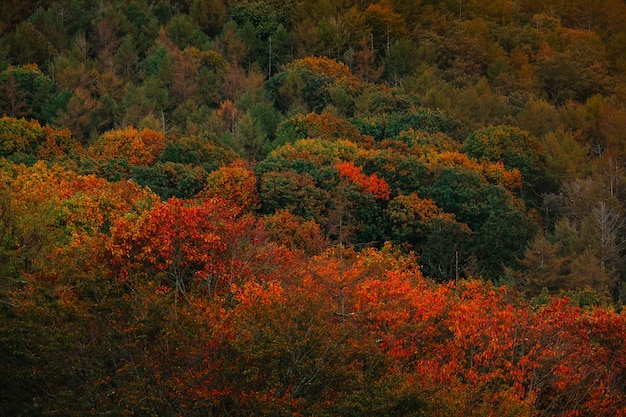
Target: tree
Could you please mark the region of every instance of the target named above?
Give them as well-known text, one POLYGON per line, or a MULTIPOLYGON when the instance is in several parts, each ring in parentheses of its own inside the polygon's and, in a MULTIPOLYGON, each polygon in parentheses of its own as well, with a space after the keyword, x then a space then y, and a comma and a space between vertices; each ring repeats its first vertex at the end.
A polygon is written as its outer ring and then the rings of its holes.
POLYGON ((173 197, 190 199, 195 197, 203 190, 208 174, 201 166, 171 162, 158 162, 150 166, 129 164, 126 159, 111 159, 98 167, 98 173, 111 181, 122 179, 129 179, 141 186, 149 189, 164 200, 173 197))
POLYGON ((188 47, 183 50, 173 49, 172 52, 175 66, 171 75, 172 83, 170 90, 173 98, 178 105, 182 104, 189 100, 195 101, 198 87, 195 80, 201 66, 200 57, 201 51, 193 47, 188 47))
POLYGON ((316 255, 322 252, 326 248, 328 244, 319 225, 314 219, 307 220, 300 216, 295 215, 287 210, 279 210, 272 214, 263 216, 260 220, 266 231, 268 238, 281 244, 293 251, 301 250, 308 255, 316 255))
POLYGON ((190 15, 198 24, 201 29, 210 36, 213 36, 219 33, 223 26, 227 16, 227 8, 222 0, 192 0, 190 8, 190 15))
POLYGON ((581 284, 568 278, 569 264, 572 258, 567 254, 563 254, 563 250, 559 242, 550 242, 544 234, 537 234, 534 239, 530 242, 524 253, 524 257, 519 261, 523 272, 518 275, 518 283, 526 292, 532 295, 539 295, 543 289, 554 292, 565 289, 578 288, 581 284))
POLYGON ((226 23, 223 27, 221 35, 217 39, 216 44, 220 52, 231 65, 236 66, 241 66, 244 62, 250 50, 250 48, 244 41, 238 31, 238 26, 233 22, 231 21, 226 23))
POLYGON ((36 65, 29 65, 15 67, 10 66, 0 74, 0 89, 3 93, 0 102, 0 113, 16 118, 25 117, 38 119, 42 122, 51 122, 55 120, 58 111, 67 103, 67 96, 62 92, 58 92, 55 84, 48 76, 44 75, 36 65))
POLYGON ((319 188, 310 174, 304 173, 301 174, 291 171, 282 172, 270 171, 260 175, 260 196, 262 207, 262 212, 270 214, 282 209, 287 209, 292 213, 308 220, 314 218, 318 218, 324 211, 325 202, 328 199, 327 192, 319 188))
POLYGON ((592 209, 588 222, 582 226, 584 231, 587 225, 592 228, 593 237, 595 249, 600 263, 600 269, 604 272, 608 270, 610 265, 619 259, 622 250, 626 242, 622 229, 626 223, 626 220, 621 212, 619 206, 610 205, 604 201, 599 201, 592 209))
POLYGON ((268 90, 281 109, 287 110, 294 105, 294 101, 302 100, 307 107, 306 113, 312 111, 320 113, 330 104, 334 104, 330 91, 334 91, 334 99, 339 105, 342 100, 338 100, 338 86, 342 89, 347 96, 353 96, 358 87, 358 80, 351 74, 348 66, 340 62, 322 57, 306 57, 291 62, 285 66, 282 73, 277 74, 269 81, 268 90))
POLYGON ((355 126, 344 118, 338 117, 326 112, 320 114, 312 112, 305 114, 297 114, 290 118, 283 121, 278 128, 277 135, 277 144, 292 143, 302 139, 317 138, 330 141, 340 139, 349 140, 356 143, 361 142, 361 134, 355 126))
POLYGON ((0 150, 0 155, 5 156, 9 156, 15 153, 34 153, 35 148, 41 137, 43 132, 41 126, 36 122, 29 122, 24 119, 17 119, 5 116, 0 119, 0 136, 2 139, 0 150))
POLYGON ((530 198, 530 193, 524 193, 524 185, 536 192, 540 192, 542 185, 542 177, 544 169, 544 157, 537 140, 526 132, 514 127, 498 126, 498 127, 477 131, 471 134, 464 143, 461 151, 474 158, 496 162, 501 161, 507 169, 516 169, 521 172, 523 181, 522 194, 525 198, 530 198))
POLYGON ((406 37, 408 31, 403 17, 390 8, 383 5, 375 4, 370 4, 363 13, 363 18, 365 23, 371 31, 371 41, 373 49, 375 49, 380 57, 387 56, 393 43, 402 38, 406 37))
POLYGON ((257 179, 254 173, 250 167, 242 161, 238 161, 226 166, 222 167, 208 175, 204 189, 200 195, 205 198, 213 198, 218 197, 239 207, 245 212, 256 210, 259 203, 259 198, 257 190, 257 179))
POLYGON ((399 86, 404 78, 413 74, 418 66, 418 50, 414 43, 406 39, 399 39, 390 46, 385 61, 385 70, 386 78, 391 85, 395 87, 399 86))
POLYGON ((417 130, 422 130, 432 134, 441 132, 456 140, 460 140, 464 134, 464 128, 462 124, 441 111, 421 107, 416 109, 395 111, 388 115, 386 119, 386 138, 393 139, 400 135, 400 133, 411 128, 417 130))
POLYGON ((528 242, 532 239, 536 232, 537 227, 527 215, 523 212, 509 207, 501 213, 492 212, 479 229, 475 229, 475 238, 472 253, 478 260, 478 273, 495 280, 502 277, 506 266, 515 267, 524 253, 528 242))
POLYGON ((180 13, 173 15, 161 32, 161 37, 164 35, 173 43, 175 47, 181 51, 185 50, 188 47, 196 48, 202 50, 207 50, 210 43, 209 37, 204 33, 200 29, 197 21, 193 19, 188 14, 180 13))
POLYGON ((391 229, 388 233, 393 242, 400 245, 408 245, 419 257, 419 261, 424 275, 441 281, 458 279, 466 261, 471 240, 471 231, 465 224, 457 222, 452 214, 444 213, 433 200, 420 198, 417 194, 413 193, 409 195, 399 195, 390 202, 385 211, 391 229))
POLYGON ((341 162, 335 165, 340 177, 349 180, 361 188, 363 192, 372 194, 377 198, 383 200, 389 200, 390 196, 390 189, 384 178, 379 178, 375 173, 369 176, 362 173, 361 169, 357 167, 351 162, 341 162))
POLYGON ((345 47, 349 39, 349 34, 348 29, 342 18, 333 16, 318 22, 319 34, 322 45, 320 48, 326 49, 326 57, 337 59, 341 59, 345 51, 345 47))
POLYGON ((210 172, 234 162, 237 160, 237 155, 233 150, 216 145, 209 137, 188 136, 168 138, 165 144, 165 148, 159 157, 159 162, 170 162, 193 165, 202 167, 208 172, 210 172))
POLYGON ((90 154, 97 160, 104 161, 114 158, 126 158, 131 164, 140 165, 153 165, 165 148, 165 138, 163 134, 150 129, 146 129, 139 131, 132 127, 124 129, 110 131, 103 134, 93 143, 89 149, 90 154))
POLYGON ((33 64, 42 65, 55 55, 55 49, 53 44, 47 41, 45 36, 35 25, 25 20, 18 23, 12 32, 4 37, 8 47, 8 54, 10 58, 10 64, 20 65, 33 64))
MULTIPOLYGON (((574 134, 559 129, 548 133, 543 137, 543 146, 545 157, 546 168, 545 170, 549 180, 555 183, 563 183, 572 178, 583 177, 589 174, 592 168, 591 163, 588 157, 588 149, 579 142, 574 134)), ((618 170, 613 169, 610 174, 606 170, 613 192, 617 192, 617 185, 615 182, 618 170)))
POLYGON ((215 295, 224 296, 231 290, 231 286, 252 273, 245 259, 239 258, 239 248, 244 251, 252 250, 257 239, 254 229, 254 219, 249 215, 241 215, 241 209, 217 198, 209 198, 196 202, 188 202, 178 199, 171 199, 166 202, 156 204, 143 215, 118 219, 111 227, 111 239, 108 248, 118 279, 126 280, 143 273, 158 279, 174 291, 178 298, 189 300, 190 293, 211 297, 215 295))

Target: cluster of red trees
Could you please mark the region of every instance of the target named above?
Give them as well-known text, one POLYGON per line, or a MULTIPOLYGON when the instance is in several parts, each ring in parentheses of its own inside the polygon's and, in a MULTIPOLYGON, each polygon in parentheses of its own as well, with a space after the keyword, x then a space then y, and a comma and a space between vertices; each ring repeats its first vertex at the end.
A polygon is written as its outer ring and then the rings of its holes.
MULTIPOLYGON (((205 189, 195 199, 162 198, 129 180, 111 181, 40 161, 31 166, 3 164, 0 237, 2 244, 1 337, 3 385, 0 408, 13 415, 84 415, 101 413, 151 415, 407 415, 626 416, 626 316, 607 304, 584 303, 580 292, 576 299, 542 296, 529 303, 518 291, 475 279, 439 284, 423 276, 417 258, 390 245, 357 250, 339 233, 332 245, 318 224, 284 210, 262 216, 255 214, 260 200, 253 171, 242 162, 222 167, 210 175, 205 189)), ((339 190, 346 196, 371 195, 374 200, 389 202, 391 190, 386 181, 373 174, 369 176, 351 162, 336 163, 339 190)), ((409 208, 421 227, 455 222, 454 216, 444 213, 433 201, 412 196, 395 197, 407 216, 409 208)), ((113 143, 104 147, 97 141, 92 149, 112 149, 122 132, 102 136, 113 143)), ((154 134, 125 132, 155 145, 154 134)), ((399 208, 394 208, 398 227, 402 225, 399 208)), ((352 210, 346 197, 342 210, 352 210)), ((41 140, 52 134, 42 129, 41 140)))

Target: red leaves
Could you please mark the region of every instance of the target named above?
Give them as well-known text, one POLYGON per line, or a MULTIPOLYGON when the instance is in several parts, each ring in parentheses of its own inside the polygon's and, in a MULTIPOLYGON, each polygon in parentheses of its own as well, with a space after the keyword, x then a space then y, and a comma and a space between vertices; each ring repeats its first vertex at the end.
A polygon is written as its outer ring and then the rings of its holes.
POLYGON ((357 167, 351 162, 340 162, 334 165, 341 177, 346 178, 358 185, 366 192, 372 194, 378 198, 384 200, 389 200, 390 196, 390 188, 384 178, 379 178, 375 173, 369 176, 362 173, 361 169, 357 167))
MULTIPOLYGON (((85 315, 79 325, 105 332, 114 329, 107 346, 111 351, 90 350, 101 354, 95 386, 115 385, 120 407, 131 410, 147 389, 155 410, 207 415, 233 411, 281 410, 293 415, 347 414, 336 410, 366 409, 373 401, 363 401, 376 389, 376 401, 395 411, 398 390, 413 393, 437 415, 462 415, 470 410, 486 415, 557 416, 582 415, 623 416, 626 406, 626 315, 603 309, 583 310, 560 298, 538 309, 517 301, 505 290, 480 281, 462 281, 458 286, 433 284, 422 276, 413 257, 400 254, 389 245, 380 250, 346 248, 341 244, 316 257, 324 245, 317 224, 281 210, 259 222, 251 213, 252 203, 244 209, 238 207, 255 201, 253 175, 246 166, 233 165, 216 171, 206 192, 212 199, 160 201, 130 182, 109 183, 94 176, 83 176, 41 163, 30 168, 14 166, 12 175, 3 175, 19 222, 31 215, 33 224, 18 224, 24 237, 30 229, 36 238, 39 224, 66 233, 44 247, 73 280, 87 279, 89 262, 93 272, 83 294, 73 285, 58 285, 50 294, 56 308, 75 319, 85 312, 107 311, 113 318, 102 324, 85 315), (98 279, 109 266, 125 282, 98 279), (102 363, 109 363, 113 354, 117 367, 106 376, 102 363), (308 264, 304 254, 286 249, 290 243, 310 256, 308 264), (278 245, 266 240, 263 226, 267 227, 278 245), (100 286, 107 285, 110 300, 102 296, 100 286), (305 246, 319 239, 319 245, 305 246)), ((389 199, 389 188, 384 180, 366 175, 351 162, 336 163, 343 187, 389 199)), ((448 218, 432 201, 413 195, 396 197, 398 223, 448 218)), ((21 289, 22 309, 39 309, 34 296, 21 289)), ((60 266, 45 272, 63 277, 60 266)))
POLYGON ((128 216, 117 220, 111 228, 111 238, 108 248, 115 270, 120 278, 127 279, 129 271, 135 276, 145 274, 153 278, 162 279, 177 292, 186 295, 192 293, 202 295, 225 294, 231 291, 233 286, 254 279, 263 280, 273 274, 280 276, 282 267, 290 264, 290 253, 265 241, 263 231, 251 214, 243 214, 240 208, 220 198, 208 198, 200 201, 189 201, 173 199, 155 204, 150 210, 138 216, 128 216))
MULTIPOLYGON (((188 285, 200 286, 194 279, 207 281, 205 287, 211 291, 218 285, 225 291, 223 280, 234 260, 226 257, 228 250, 233 248, 249 231, 255 220, 249 216, 240 216, 240 210, 235 206, 229 205, 220 199, 207 199, 194 204, 177 199, 171 199, 164 203, 157 203, 151 210, 136 218, 126 217, 118 220, 111 229, 111 242, 109 249, 115 264, 122 270, 139 267, 152 274, 164 273, 167 281, 177 289, 184 292, 188 285), (212 282, 213 277, 220 277, 220 283, 212 282)), ((242 268, 236 273, 244 275, 246 268, 242 268)))

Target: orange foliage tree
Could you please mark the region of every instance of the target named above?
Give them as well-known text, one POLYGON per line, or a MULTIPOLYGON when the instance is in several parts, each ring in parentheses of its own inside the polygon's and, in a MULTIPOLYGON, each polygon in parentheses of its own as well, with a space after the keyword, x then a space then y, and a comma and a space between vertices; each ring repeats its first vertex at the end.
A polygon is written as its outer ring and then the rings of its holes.
POLYGON ((320 114, 312 112, 305 115, 297 114, 290 119, 281 124, 278 134, 280 140, 294 142, 299 139, 318 138, 325 140, 342 139, 348 140, 357 143, 363 141, 362 136, 356 127, 345 119, 334 116, 326 112, 320 114))
POLYGON ((217 170, 209 174, 207 178, 205 187, 201 194, 204 197, 218 197, 230 202, 234 205, 240 207, 245 211, 252 211, 257 208, 259 202, 259 198, 257 190, 257 180, 255 175, 251 168, 242 161, 238 161, 217 170))
POLYGON ((348 66, 340 62, 324 57, 319 57, 309 56, 304 58, 294 61, 287 66, 287 69, 303 69, 319 75, 333 78, 345 82, 356 83, 357 81, 352 75, 348 66))
POLYGON ((284 245, 293 251, 300 250, 307 254, 316 254, 325 248, 327 244, 319 224, 313 219, 307 220, 300 216, 293 214, 288 210, 284 209, 280 209, 273 214, 264 216, 260 220, 264 227, 269 238, 272 240, 284 245))
POLYGON ((110 183, 93 175, 80 175, 56 165, 49 168, 41 161, 30 167, 13 165, 0 174, 6 182, 9 201, 4 214, 17 242, 16 256, 20 258, 24 272, 54 278, 71 278, 78 274, 73 268, 85 272, 89 270, 89 256, 98 257, 104 247, 103 240, 111 223, 119 216, 128 212, 140 212, 158 197, 133 183, 124 181, 110 183))
POLYGON ((89 154, 95 159, 99 161, 106 161, 115 158, 126 158, 131 164, 149 166, 154 164, 165 148, 165 144, 166 140, 163 134, 147 128, 139 131, 133 127, 129 127, 121 130, 113 130, 100 135, 97 140, 93 143, 89 149, 89 154))

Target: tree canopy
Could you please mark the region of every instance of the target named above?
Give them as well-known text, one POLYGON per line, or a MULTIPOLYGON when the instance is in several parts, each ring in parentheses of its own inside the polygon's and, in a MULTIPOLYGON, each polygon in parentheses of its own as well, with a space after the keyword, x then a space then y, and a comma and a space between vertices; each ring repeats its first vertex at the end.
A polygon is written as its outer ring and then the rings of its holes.
POLYGON ((626 6, 622 0, 500 1, 127 0, 123 1, 43 0, 0 3, 0 268, 0 414, 15 416, 155 415, 164 416, 517 416, 521 417, 626 416, 626 96, 626 6))

